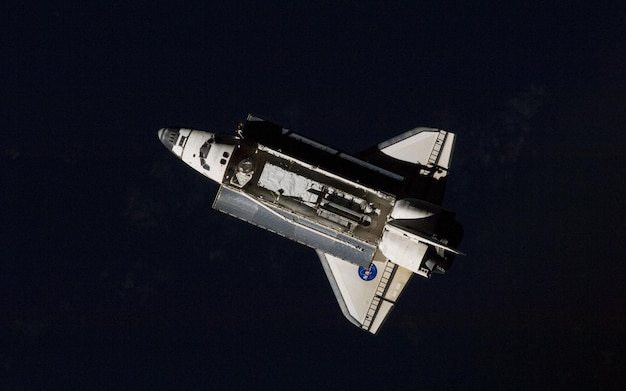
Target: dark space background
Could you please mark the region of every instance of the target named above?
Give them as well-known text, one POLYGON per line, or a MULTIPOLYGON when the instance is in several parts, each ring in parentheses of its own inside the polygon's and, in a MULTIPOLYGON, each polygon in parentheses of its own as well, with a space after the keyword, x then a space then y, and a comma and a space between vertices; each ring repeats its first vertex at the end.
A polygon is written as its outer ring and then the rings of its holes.
POLYGON ((626 210, 624 206, 626 167, 626 49, 625 6, 618 3, 580 6, 568 1, 470 2, 459 7, 433 2, 260 2, 236 0, 222 4, 210 1, 171 5, 142 1, 79 5, 63 1, 1 5, 1 153, 0 390, 81 389, 475 389, 621 389, 626 383, 626 210), (249 112, 349 152, 357 152, 416 126, 442 127, 459 134, 444 206, 456 211, 466 230, 461 257, 447 275, 426 280, 415 277, 377 337, 360 331, 343 318, 314 251, 211 210, 217 187, 177 160, 158 142, 156 130, 173 124, 229 134, 249 112))

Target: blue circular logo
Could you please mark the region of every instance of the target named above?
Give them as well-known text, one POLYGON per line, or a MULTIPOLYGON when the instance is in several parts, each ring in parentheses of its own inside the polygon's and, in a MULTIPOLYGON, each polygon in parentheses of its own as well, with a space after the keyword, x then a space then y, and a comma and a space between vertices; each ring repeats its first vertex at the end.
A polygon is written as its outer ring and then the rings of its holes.
POLYGON ((372 263, 369 268, 365 268, 361 266, 359 266, 358 271, 359 276, 362 280, 367 281, 369 281, 375 278, 377 274, 377 270, 376 266, 372 263))

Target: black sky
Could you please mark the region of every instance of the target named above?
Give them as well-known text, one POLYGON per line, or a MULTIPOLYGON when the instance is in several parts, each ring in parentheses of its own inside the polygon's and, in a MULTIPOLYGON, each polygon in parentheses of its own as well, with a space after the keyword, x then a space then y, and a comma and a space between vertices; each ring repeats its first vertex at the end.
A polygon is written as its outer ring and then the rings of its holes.
POLYGON ((144 389, 151 387, 182 389, 253 389, 271 386, 281 389, 530 389, 621 389, 626 379, 626 256, 625 207, 626 45, 622 5, 576 6, 567 2, 479 3, 459 7, 421 3, 314 2, 308 5, 233 1, 227 5, 214 3, 158 5, 148 2, 107 2, 101 5, 37 4, 1 5, 2 184, 2 282, 0 290, 0 387, 4 389, 144 389), (374 337, 358 330, 343 318, 314 252, 210 209, 217 188, 176 160, 157 140, 156 130, 174 124, 229 133, 249 112, 353 153, 419 125, 445 128, 459 134, 445 201, 465 226, 464 256, 447 275, 425 280, 414 278, 379 335, 374 337))

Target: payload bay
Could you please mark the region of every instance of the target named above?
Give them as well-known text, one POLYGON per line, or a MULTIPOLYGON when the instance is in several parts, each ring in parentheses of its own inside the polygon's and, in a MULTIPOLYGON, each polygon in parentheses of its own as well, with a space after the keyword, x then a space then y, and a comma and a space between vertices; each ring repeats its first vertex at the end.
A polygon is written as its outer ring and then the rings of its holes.
POLYGON ((222 185, 214 204, 214 208, 312 247, 324 249, 331 253, 366 267, 371 264, 385 224, 395 202, 393 196, 344 179, 326 171, 259 144, 242 140, 231 156, 222 185), (265 210, 259 210, 259 203, 264 206, 265 210))

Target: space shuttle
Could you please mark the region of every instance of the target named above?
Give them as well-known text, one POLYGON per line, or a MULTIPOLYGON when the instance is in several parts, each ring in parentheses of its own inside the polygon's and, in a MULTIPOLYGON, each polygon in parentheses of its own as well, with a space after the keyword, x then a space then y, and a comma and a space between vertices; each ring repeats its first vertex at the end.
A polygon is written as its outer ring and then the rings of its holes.
POLYGON ((158 136, 163 145, 190 167, 220 186, 213 204, 215 209, 310 247, 316 251, 344 316, 357 327, 373 334, 378 333, 413 274, 428 279, 434 274, 443 274, 449 270, 456 255, 463 254, 457 249, 464 231, 452 212, 441 207, 456 138, 455 134, 444 130, 420 127, 410 130, 354 155, 349 154, 252 115, 248 115, 247 120, 239 124, 233 134, 221 134, 186 128, 172 127, 159 129, 158 136))

